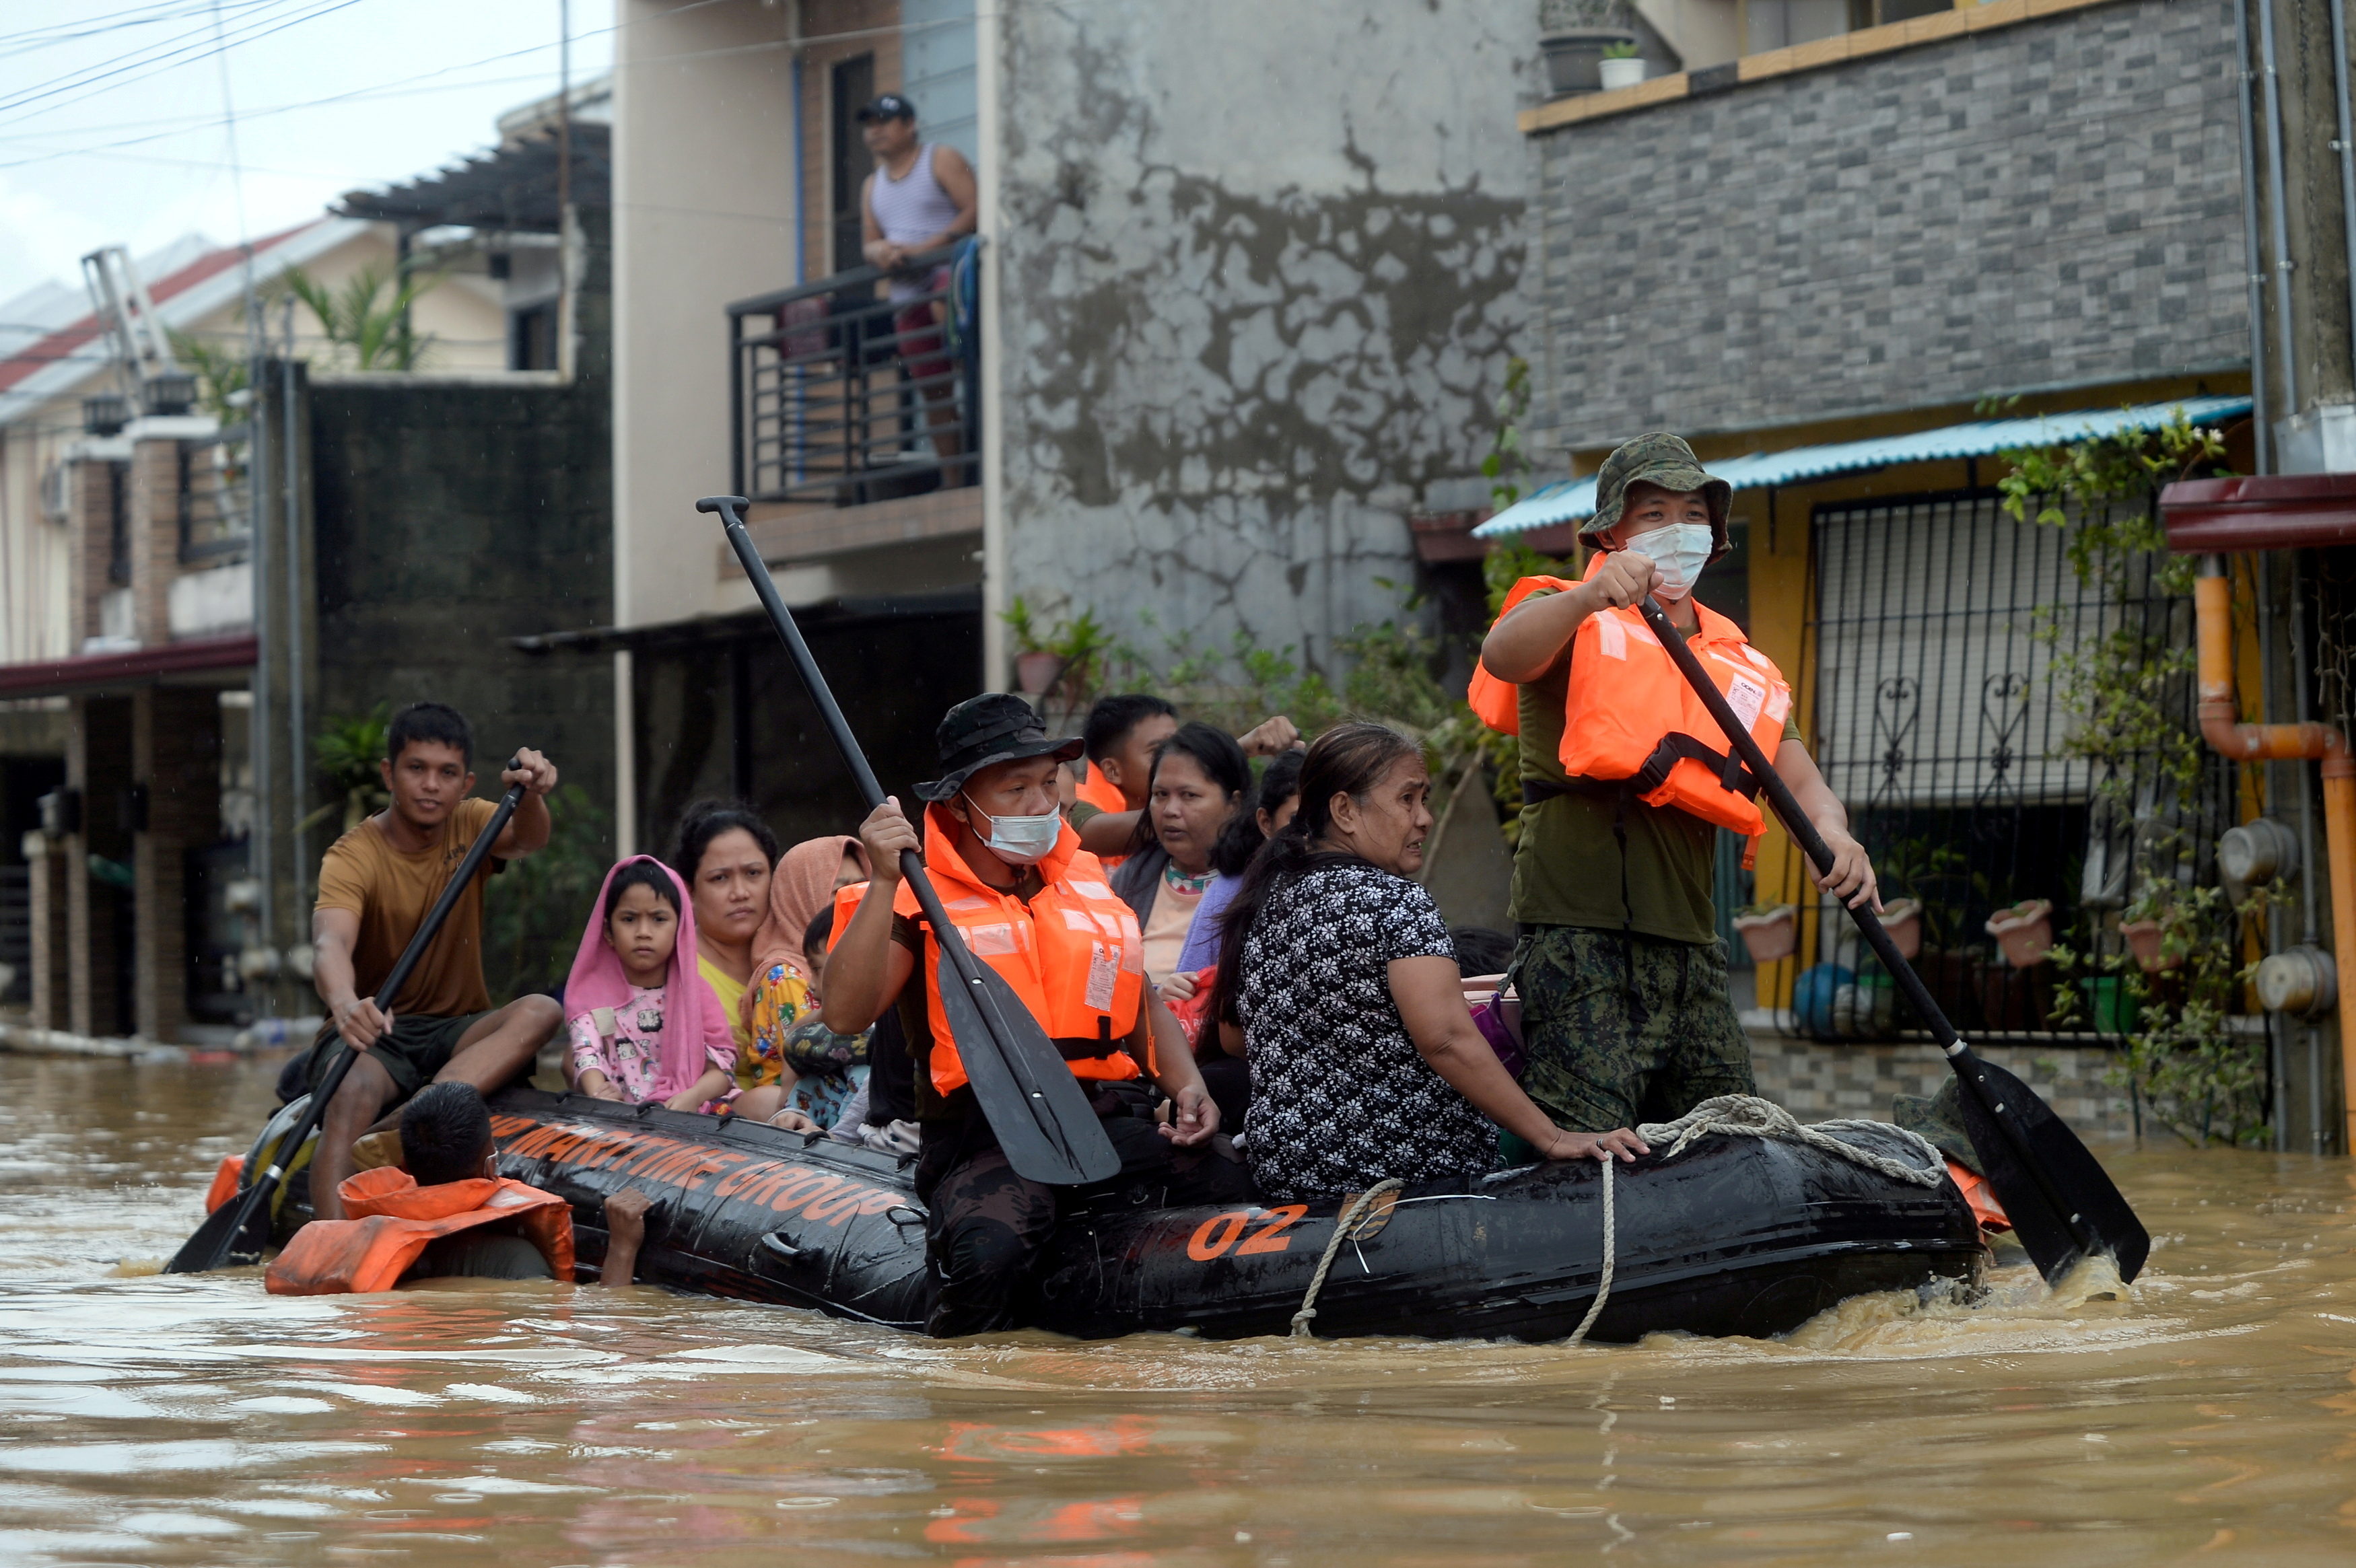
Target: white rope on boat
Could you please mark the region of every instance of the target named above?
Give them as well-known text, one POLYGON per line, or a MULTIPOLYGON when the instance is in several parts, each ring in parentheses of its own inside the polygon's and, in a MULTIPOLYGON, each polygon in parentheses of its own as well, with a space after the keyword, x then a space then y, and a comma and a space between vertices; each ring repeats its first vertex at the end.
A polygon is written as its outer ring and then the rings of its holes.
MULTIPOLYGON (((1641 1125, 1636 1130, 1643 1141, 1664 1160, 1677 1157, 1702 1137, 1713 1134, 1775 1138, 1799 1143, 1872 1170, 1894 1180, 1929 1189, 1946 1179, 1944 1155, 1926 1137, 1891 1124, 1855 1117, 1803 1125, 1785 1108, 1756 1096, 1731 1094, 1711 1097, 1672 1122, 1641 1125), (1925 1164, 1918 1166, 1842 1139, 1839 1130, 1869 1130, 1875 1136, 1895 1136, 1919 1151, 1925 1164)), ((1340 1247, 1351 1234, 1360 1215, 1380 1194, 1403 1188, 1404 1180, 1393 1178, 1376 1184, 1358 1196, 1341 1214, 1299 1310, 1291 1320, 1291 1337, 1308 1337, 1315 1301, 1340 1247)), ((1608 1302, 1616 1269, 1615 1157, 1602 1160, 1602 1261, 1597 1295, 1564 1348, 1580 1346, 1608 1302)))
POLYGON ((1755 1096, 1732 1094, 1711 1097, 1672 1122, 1644 1125, 1637 1129, 1640 1137, 1665 1158, 1675 1157, 1698 1138, 1710 1133, 1777 1138, 1801 1143, 1873 1170, 1894 1180, 1933 1189, 1945 1179, 1944 1157, 1926 1137, 1889 1123, 1853 1118, 1803 1125, 1782 1106, 1755 1096), (1869 1130, 1878 1136, 1895 1136, 1914 1147, 1925 1162, 1919 1167, 1840 1138, 1839 1130, 1869 1130))
POLYGON ((1301 1307, 1291 1318, 1290 1338, 1311 1338, 1309 1324, 1317 1315, 1314 1304, 1342 1244, 1350 1238, 1361 1215, 1383 1194, 1402 1189, 1406 1184, 1404 1179, 1389 1178, 1376 1183, 1363 1191, 1342 1211, 1308 1287, 1301 1307))

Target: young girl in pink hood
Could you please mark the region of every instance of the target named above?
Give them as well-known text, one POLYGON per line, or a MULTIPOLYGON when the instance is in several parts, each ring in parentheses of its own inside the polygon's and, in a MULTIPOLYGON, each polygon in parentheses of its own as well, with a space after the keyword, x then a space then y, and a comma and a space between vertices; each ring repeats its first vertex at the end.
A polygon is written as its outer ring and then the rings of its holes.
POLYGON ((691 904, 674 873, 658 859, 641 855, 620 862, 607 873, 595 917, 585 932, 565 988, 573 1074, 577 1089, 603 1099, 640 1104, 659 1101, 672 1110, 720 1113, 734 1096, 735 1045, 725 1013, 694 963, 697 947, 691 904))

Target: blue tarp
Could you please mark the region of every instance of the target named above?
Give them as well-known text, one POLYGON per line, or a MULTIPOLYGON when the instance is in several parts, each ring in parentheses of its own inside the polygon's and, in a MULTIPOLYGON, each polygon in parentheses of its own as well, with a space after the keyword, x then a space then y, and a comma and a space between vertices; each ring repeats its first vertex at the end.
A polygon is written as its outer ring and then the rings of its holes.
MULTIPOLYGON (((2253 405, 2248 396, 2214 396, 2125 408, 1979 421, 1900 435, 1755 453, 1705 464, 1710 473, 1740 489, 1758 489, 1890 465, 1992 455, 2004 451, 2047 446, 2162 426, 2171 421, 2179 409, 2196 424, 2211 424, 2247 413, 2253 405)), ((1595 510, 1595 479, 1591 476, 1548 485, 1473 528, 1474 538, 1500 538, 1590 517, 1595 510)))

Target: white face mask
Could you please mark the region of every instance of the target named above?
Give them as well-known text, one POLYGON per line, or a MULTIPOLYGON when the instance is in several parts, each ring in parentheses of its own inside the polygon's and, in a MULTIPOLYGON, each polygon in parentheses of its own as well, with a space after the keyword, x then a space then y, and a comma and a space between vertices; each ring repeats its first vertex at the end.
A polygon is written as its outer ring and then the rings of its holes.
POLYGON ((1681 523, 1650 531, 1631 541, 1628 548, 1648 556, 1659 569, 1664 580, 1655 593, 1664 601, 1678 601, 1689 594, 1714 550, 1714 529, 1708 524, 1681 523))
POLYGON ((989 825, 984 842, 994 854, 1010 864, 1034 865, 1052 850, 1059 838, 1062 825, 1061 813, 1053 809, 1040 816, 991 816, 966 795, 969 809, 989 825))

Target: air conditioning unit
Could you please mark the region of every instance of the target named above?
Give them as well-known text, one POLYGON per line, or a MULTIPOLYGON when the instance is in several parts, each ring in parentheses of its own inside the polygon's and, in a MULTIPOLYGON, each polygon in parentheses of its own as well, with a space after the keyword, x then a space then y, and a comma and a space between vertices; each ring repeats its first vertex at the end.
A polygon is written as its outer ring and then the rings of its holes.
POLYGON ((72 488, 72 469, 68 464, 59 462, 50 464, 43 473, 39 487, 39 504, 44 517, 51 522, 61 525, 67 521, 71 508, 72 488))

